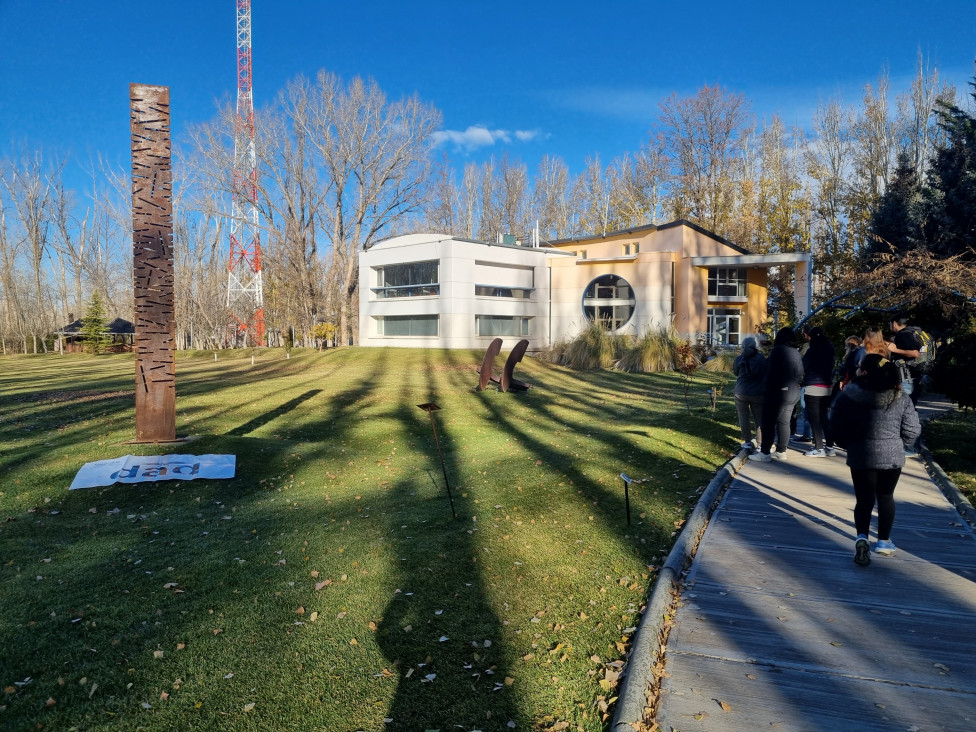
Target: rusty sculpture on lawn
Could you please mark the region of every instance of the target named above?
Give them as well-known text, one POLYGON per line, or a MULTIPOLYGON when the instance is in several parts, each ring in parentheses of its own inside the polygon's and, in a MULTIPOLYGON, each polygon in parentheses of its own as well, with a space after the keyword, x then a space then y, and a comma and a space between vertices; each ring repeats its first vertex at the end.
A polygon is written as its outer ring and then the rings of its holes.
POLYGON ((486 389, 489 382, 498 383, 500 391, 507 392, 511 390, 524 391, 529 389, 530 385, 514 378, 513 373, 515 367, 522 359, 529 343, 526 339, 520 340, 512 350, 507 360, 500 380, 493 375, 493 365, 494 359, 500 351, 502 344, 502 338, 496 338, 490 344, 485 354, 479 374, 479 381, 478 392, 486 389))
POLYGON ((133 274, 135 309, 136 443, 175 441, 175 358, 174 277, 170 114, 169 87, 130 84, 130 116, 132 175, 133 274))

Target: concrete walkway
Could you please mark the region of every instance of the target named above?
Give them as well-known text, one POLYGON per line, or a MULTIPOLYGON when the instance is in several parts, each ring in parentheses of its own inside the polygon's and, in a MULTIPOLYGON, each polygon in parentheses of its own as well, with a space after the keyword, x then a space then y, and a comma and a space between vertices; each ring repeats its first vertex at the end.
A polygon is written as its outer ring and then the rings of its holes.
POLYGON ((898 510, 892 537, 899 549, 894 557, 873 556, 869 568, 853 564, 853 493, 842 450, 836 458, 806 459, 796 444, 785 462, 745 463, 712 516, 685 581, 666 650, 667 677, 662 680, 657 720, 661 730, 733 732, 762 730, 831 731, 971 732, 976 729, 976 535, 928 476, 920 458, 909 458, 895 494, 898 510))

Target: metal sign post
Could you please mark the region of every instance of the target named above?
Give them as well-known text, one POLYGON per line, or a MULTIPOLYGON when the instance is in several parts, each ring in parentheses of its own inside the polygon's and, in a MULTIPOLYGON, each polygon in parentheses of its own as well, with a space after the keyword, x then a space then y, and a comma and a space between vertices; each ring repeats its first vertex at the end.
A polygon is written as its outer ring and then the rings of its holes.
POLYGON ((630 508, 629 495, 629 486, 633 480, 629 476, 621 472, 620 477, 624 481, 625 501, 627 525, 631 524, 630 508))
POLYGON ((457 518, 452 494, 448 479, 445 462, 443 457, 436 430, 436 427, 433 416, 433 412, 441 408, 434 403, 425 403, 417 406, 428 413, 430 420, 435 441, 444 477, 453 517, 457 518))

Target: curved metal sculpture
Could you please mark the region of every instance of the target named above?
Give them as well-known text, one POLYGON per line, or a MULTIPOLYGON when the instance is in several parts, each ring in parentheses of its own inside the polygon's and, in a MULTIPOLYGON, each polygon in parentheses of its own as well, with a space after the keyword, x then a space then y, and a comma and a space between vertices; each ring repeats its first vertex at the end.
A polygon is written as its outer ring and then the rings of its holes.
POLYGON ((491 343, 486 351, 480 371, 479 385, 477 390, 482 391, 486 389, 489 382, 493 381, 497 382, 493 375, 493 361, 500 351, 502 344, 502 338, 496 338, 491 343))
POLYGON ((511 390, 524 391, 529 389, 530 385, 514 378, 513 373, 515 367, 522 359, 529 343, 527 339, 523 339, 518 342, 510 354, 506 362, 500 382, 500 391, 505 392, 511 390))

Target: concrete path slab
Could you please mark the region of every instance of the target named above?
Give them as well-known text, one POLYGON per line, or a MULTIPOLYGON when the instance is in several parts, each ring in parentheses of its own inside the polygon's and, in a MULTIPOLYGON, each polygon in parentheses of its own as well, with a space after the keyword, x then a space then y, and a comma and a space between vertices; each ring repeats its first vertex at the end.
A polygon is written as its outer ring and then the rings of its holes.
POLYGON ((794 447, 787 462, 746 462, 713 514, 686 579, 666 649, 667 677, 662 681, 657 720, 662 730, 719 730, 727 732, 762 730, 843 731, 883 730, 972 732, 976 721, 976 535, 929 478, 920 459, 909 459, 896 491, 897 515, 892 538, 899 547, 895 557, 874 556, 866 569, 853 564, 853 492, 842 450, 836 458, 806 458, 794 447))

